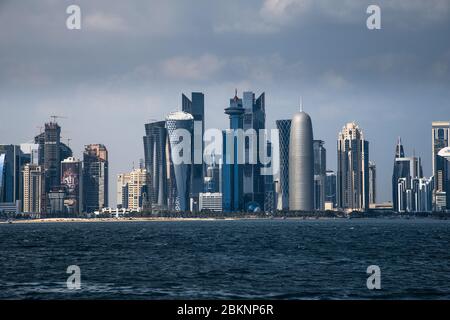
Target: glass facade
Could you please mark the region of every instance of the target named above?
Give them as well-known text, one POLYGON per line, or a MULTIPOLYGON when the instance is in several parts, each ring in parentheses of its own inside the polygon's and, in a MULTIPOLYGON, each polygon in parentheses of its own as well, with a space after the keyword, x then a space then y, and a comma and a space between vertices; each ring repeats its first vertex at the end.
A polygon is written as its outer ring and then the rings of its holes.
POLYGON ((230 107, 225 109, 225 113, 229 115, 230 123, 230 129, 223 131, 223 154, 222 181, 223 185, 222 189, 223 195, 223 210, 226 212, 238 212, 244 210, 243 187, 243 164, 238 164, 238 159, 243 158, 242 151, 238 147, 238 142, 237 129, 243 129, 243 116, 245 111, 242 102, 243 101, 236 96, 232 99, 230 99, 230 107))
POLYGON ((291 120, 277 120, 276 123, 277 129, 279 130, 280 168, 280 182, 281 204, 279 207, 283 210, 289 210, 289 142, 290 136, 291 120))

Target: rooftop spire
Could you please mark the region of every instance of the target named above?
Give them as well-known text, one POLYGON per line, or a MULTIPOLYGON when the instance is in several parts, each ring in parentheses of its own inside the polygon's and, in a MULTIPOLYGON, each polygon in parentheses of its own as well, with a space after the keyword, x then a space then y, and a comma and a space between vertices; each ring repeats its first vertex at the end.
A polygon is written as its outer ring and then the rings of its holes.
POLYGON ((303 98, 304 97, 300 96, 300 112, 303 112, 303 98))

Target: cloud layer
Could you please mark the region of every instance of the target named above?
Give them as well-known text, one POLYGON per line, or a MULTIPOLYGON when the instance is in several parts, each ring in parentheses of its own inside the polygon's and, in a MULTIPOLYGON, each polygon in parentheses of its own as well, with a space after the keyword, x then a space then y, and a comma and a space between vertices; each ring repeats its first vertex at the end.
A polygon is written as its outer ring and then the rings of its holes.
POLYGON ((389 184, 396 136, 402 136, 409 154, 414 150, 423 157, 426 174, 430 173, 430 122, 437 119, 448 120, 450 92, 450 45, 448 41, 450 22, 450 3, 445 0, 378 1, 382 11, 382 30, 369 32, 366 27, 366 9, 371 1, 287 0, 210 1, 206 0, 168 1, 113 1, 2 0, 0 4, 0 113, 0 143, 20 143, 31 139, 51 114, 68 116, 68 120, 61 120, 65 137, 70 137, 76 154, 80 156, 85 143, 105 143, 110 151, 112 175, 111 199, 115 199, 115 174, 127 170, 143 156, 142 143, 144 124, 148 119, 163 118, 168 112, 180 108, 181 92, 202 91, 206 94, 207 127, 226 127, 227 121, 223 111, 235 89, 267 93, 268 126, 272 127, 275 119, 290 118, 297 109, 300 95, 304 96, 305 108, 312 116, 315 136, 326 141, 329 167, 334 170, 336 162, 335 140, 338 132, 347 121, 358 121, 371 143, 371 157, 378 165, 380 201, 389 199, 389 184), (65 28, 66 7, 75 2, 82 8, 82 31, 70 31, 65 28))

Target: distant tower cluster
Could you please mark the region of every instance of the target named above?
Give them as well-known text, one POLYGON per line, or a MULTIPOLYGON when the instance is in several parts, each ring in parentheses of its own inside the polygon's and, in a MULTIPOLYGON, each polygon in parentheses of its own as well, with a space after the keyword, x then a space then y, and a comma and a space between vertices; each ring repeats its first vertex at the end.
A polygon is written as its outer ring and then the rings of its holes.
POLYGON ((432 212, 432 179, 423 178, 423 171, 420 157, 406 157, 401 139, 399 137, 395 152, 395 156, 392 180, 393 206, 394 211, 399 212, 432 212))
MULTIPOLYGON (((215 154, 205 154, 205 127, 205 98, 202 92, 192 92, 191 97, 181 94, 181 110, 170 113, 161 121, 153 120, 145 124, 145 134, 143 138, 144 158, 139 161, 139 166, 117 176, 117 214, 130 212, 153 213, 176 211, 185 214, 192 212, 259 213, 271 214, 277 211, 301 211, 306 214, 331 210, 345 211, 392 210, 399 213, 420 212, 450 212, 450 121, 432 121, 432 177, 424 177, 421 157, 406 156, 404 147, 399 137, 395 150, 391 185, 392 189, 392 203, 377 203, 377 165, 369 157, 369 143, 360 127, 354 122, 347 123, 337 135, 337 171, 327 170, 327 153, 324 140, 314 139, 312 119, 303 109, 303 102, 291 119, 276 120, 279 144, 266 134, 266 104, 264 92, 257 96, 251 91, 244 91, 241 99, 236 92, 224 111, 229 119, 229 128, 218 132, 216 139, 221 140, 220 146, 215 146, 215 154), (279 168, 274 168, 279 157, 279 168), (211 163, 203 159, 211 158, 211 163)), ((53 116, 31 143, 16 145, 0 145, 0 214, 21 212, 38 217, 70 217, 96 215, 113 211, 109 206, 109 157, 107 147, 101 143, 85 145, 81 161, 73 155, 72 149, 61 141, 61 126, 55 121, 60 116, 53 116)))

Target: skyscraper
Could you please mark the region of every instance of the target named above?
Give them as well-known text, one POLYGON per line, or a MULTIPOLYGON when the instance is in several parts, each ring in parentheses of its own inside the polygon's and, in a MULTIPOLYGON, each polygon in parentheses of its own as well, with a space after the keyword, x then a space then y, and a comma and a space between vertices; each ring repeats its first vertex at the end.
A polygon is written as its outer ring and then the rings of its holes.
POLYGON ((373 161, 369 161, 369 204, 375 204, 376 202, 376 194, 377 196, 376 187, 376 165, 373 161))
POLYGON ((79 214, 83 212, 83 181, 82 166, 82 162, 72 157, 69 157, 61 162, 60 169, 61 167, 61 180, 60 185, 64 188, 65 194, 64 205, 65 209, 65 213, 71 216, 79 214))
POLYGON ((290 136, 291 120, 277 120, 276 123, 277 128, 279 131, 279 140, 280 168, 279 179, 280 183, 279 187, 281 195, 280 199, 281 203, 279 206, 279 209, 284 210, 289 210, 289 146, 290 136))
POLYGON ((45 130, 35 137, 35 144, 39 145, 38 152, 38 164, 44 167, 44 187, 46 196, 44 197, 43 206, 48 212, 55 215, 59 213, 59 208, 63 207, 60 200, 62 191, 60 183, 61 183, 61 160, 72 157, 72 150, 61 141, 61 127, 55 122, 50 122, 45 124, 45 130), (52 196, 52 200, 50 201, 47 196, 53 189, 55 193, 52 196))
POLYGON ((450 147, 447 147, 440 150, 435 160, 435 167, 436 171, 435 182, 436 197, 435 210, 438 211, 444 211, 450 209, 450 147))
POLYGON ((205 175, 206 167, 203 162, 204 141, 203 139, 205 128, 204 94, 200 92, 192 92, 191 99, 188 98, 182 93, 182 111, 193 115, 194 125, 199 127, 194 130, 194 134, 192 137, 192 164, 190 182, 190 196, 194 204, 194 211, 198 211, 198 201, 199 193, 203 191, 203 179, 205 175), (194 146, 198 148, 198 150, 194 150, 194 146))
POLYGON ((239 129, 243 129, 243 116, 245 112, 241 99, 237 97, 237 91, 235 97, 230 100, 230 106, 225 109, 225 114, 229 115, 230 123, 230 129, 223 131, 223 157, 222 176, 223 210, 226 212, 236 212, 244 210, 243 187, 243 164, 244 156, 243 151, 239 148, 239 144, 244 142, 239 141, 239 129))
POLYGON ((127 207, 130 211, 139 212, 147 209, 148 201, 148 194, 149 176, 147 170, 142 168, 138 168, 140 169, 135 169, 129 174, 129 178, 127 186, 128 197, 127 199, 128 205, 127 207))
POLYGON ((326 169, 326 150, 324 146, 324 141, 320 140, 313 140, 314 164, 314 206, 316 210, 325 210, 325 191, 326 169))
POLYGON ((66 158, 60 158, 60 141, 61 127, 55 122, 45 123, 44 142, 44 159, 45 181, 45 187, 47 192, 53 188, 59 186, 61 182, 60 180, 61 168, 61 161, 66 158))
POLYGON ((160 121, 156 122, 145 124, 146 135, 143 137, 144 143, 145 167, 150 176, 149 189, 149 200, 151 201, 152 207, 167 208, 168 191, 167 184, 167 169, 166 167, 167 163, 166 154, 167 132, 165 125, 165 121, 160 121))
POLYGON ((437 208, 438 196, 441 200, 443 197, 442 191, 438 190, 444 185, 443 176, 439 174, 436 164, 438 159, 438 153, 443 149, 450 146, 449 142, 450 132, 450 121, 436 121, 432 123, 432 171, 434 178, 433 203, 435 211, 439 209, 437 208))
MULTIPOLYGON (((193 142, 191 138, 193 131, 194 119, 192 115, 188 113, 180 111, 177 111, 169 114, 166 119, 166 126, 169 138, 171 159, 173 163, 174 176, 176 185, 176 200, 175 209, 179 211, 190 211, 189 205, 191 181, 192 155, 193 142), (184 146, 189 147, 189 151, 179 147, 180 142, 184 146), (181 136, 182 132, 186 133, 186 136, 181 136)), ((199 182, 203 187, 203 179, 199 182)))
POLYGON ((243 123, 243 130, 246 132, 253 129, 256 136, 253 146, 249 140, 245 141, 245 163, 243 166, 243 180, 244 206, 247 206, 250 202, 257 203, 260 208, 264 207, 265 197, 265 189, 266 183, 270 178, 261 174, 262 163, 258 161, 254 155, 259 155, 262 142, 260 144, 260 139, 265 139, 265 137, 259 135, 259 130, 265 129, 265 122, 266 118, 265 107, 265 93, 262 93, 256 100, 254 92, 243 92, 242 107, 244 108, 243 123), (249 160, 253 157, 252 161, 249 160))
POLYGON ((119 174, 117 178, 117 207, 120 208, 128 209, 128 197, 129 195, 128 188, 130 181, 130 174, 129 174, 123 173, 125 174, 119 174))
POLYGON ((44 187, 44 172, 43 167, 35 164, 29 163, 24 166, 23 171, 23 212, 28 213, 43 213, 44 211, 43 205, 44 201, 45 192, 44 187))
POLYGON ((337 191, 336 182, 336 174, 335 172, 331 170, 327 170, 326 174, 325 191, 325 202, 327 202, 331 208, 335 208, 337 203, 336 202, 337 198, 336 195, 337 191))
POLYGON ((337 147, 338 155, 337 186, 337 204, 339 208, 346 210, 366 211, 369 206, 369 142, 365 140, 362 130, 358 127, 356 123, 352 122, 345 125, 339 134, 337 147))
POLYGON ((14 203, 20 200, 21 188, 20 189, 21 183, 20 179, 21 175, 21 168, 24 163, 23 154, 19 145, 0 145, 0 203, 14 203))
POLYGON ((211 164, 208 166, 206 175, 204 179, 204 193, 216 193, 221 192, 220 179, 220 170, 219 166, 216 162, 215 156, 213 153, 211 164))
POLYGON ((289 210, 293 211, 295 210, 310 211, 314 210, 314 164, 313 141, 313 132, 311 119, 309 115, 302 111, 294 114, 291 123, 289 149, 289 210))
POLYGON ((407 204, 406 193, 411 192, 412 188, 412 179, 419 179, 423 178, 423 172, 420 158, 414 156, 412 157, 405 157, 404 147, 403 146, 400 138, 399 137, 396 148, 392 180, 392 199, 394 211, 399 212, 407 211, 407 204))
POLYGON ((90 213, 108 207, 109 174, 108 157, 108 152, 105 146, 101 144, 91 144, 86 146, 83 156, 83 161, 84 165, 83 169, 84 211, 90 213))

